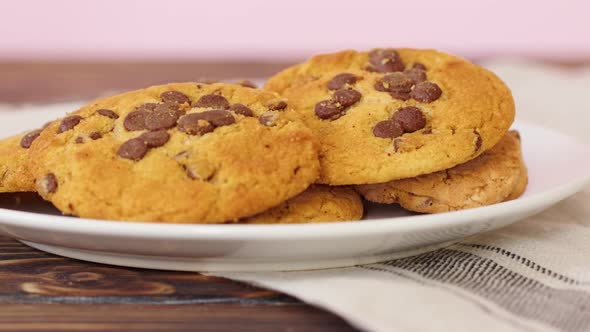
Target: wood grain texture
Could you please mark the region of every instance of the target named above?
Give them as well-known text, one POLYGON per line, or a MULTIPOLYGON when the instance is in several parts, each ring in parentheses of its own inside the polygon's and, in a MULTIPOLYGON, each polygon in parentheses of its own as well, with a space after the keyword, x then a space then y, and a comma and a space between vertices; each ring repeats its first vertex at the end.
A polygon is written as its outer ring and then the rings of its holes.
POLYGON ((233 304, 185 305, 47 305, 14 304, 6 305, 0 304, 0 331, 164 331, 243 331, 247 332, 282 331, 296 332, 301 331, 356 331, 339 318, 304 305, 275 306, 271 305, 248 306, 233 304))
POLYGON ((220 62, 200 63, 53 63, 6 63, 0 63, 0 102, 12 103, 23 102, 50 102, 89 99, 114 93, 118 91, 131 90, 164 83, 205 80, 228 80, 246 78, 267 77, 277 72, 290 64, 286 63, 224 63, 220 62))
POLYGON ((131 331, 175 331, 194 330, 196 325, 201 330, 234 331, 355 331, 352 327, 337 316, 305 304, 286 295, 221 278, 205 276, 196 273, 137 269, 96 264, 60 257, 42 252, 5 237, 0 237, 0 331, 116 331, 125 329, 131 331))
MULTIPOLYGON (((227 80, 245 78, 264 78, 274 74, 292 64, 292 63, 278 60, 273 62, 179 62, 175 63, 157 62, 32 62, 0 62, 0 103, 41 102, 50 102, 89 99, 110 94, 117 92, 171 82, 193 81, 202 79, 227 80)), ((574 69, 590 64, 590 59, 581 59, 564 62, 557 62, 552 59, 539 58, 534 61, 556 65, 565 69, 574 69)))
POLYGON ((275 292, 220 278, 206 276, 196 273, 137 269, 97 264, 60 257, 42 252, 10 239, 0 237, 0 303, 91 303, 196 304, 226 303, 245 304, 292 304, 300 302, 293 298, 275 292))

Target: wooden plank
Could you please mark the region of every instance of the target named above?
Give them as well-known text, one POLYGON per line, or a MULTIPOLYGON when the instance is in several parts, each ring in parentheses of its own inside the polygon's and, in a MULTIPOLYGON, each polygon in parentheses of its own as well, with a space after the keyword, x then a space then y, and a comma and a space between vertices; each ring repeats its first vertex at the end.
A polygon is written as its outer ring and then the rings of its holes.
POLYGON ((94 303, 193 304, 229 303, 246 304, 291 304, 300 302, 288 296, 221 278, 205 276, 197 273, 138 269, 104 265, 64 258, 42 252, 6 238, 0 237, 0 303, 81 303, 90 304, 94 303))
POLYGON ((299 304, 281 305, 264 305, 250 306, 234 304, 186 305, 139 305, 135 304, 119 305, 90 305, 54 304, 0 304, 0 331, 159 331, 255 331, 259 332, 270 331, 356 331, 340 318, 323 311, 299 304))
POLYGON ((286 295, 221 278, 204 276, 197 273, 137 269, 111 266, 79 261, 47 254, 5 237, 0 237, 0 331, 119 331, 124 329, 130 331, 182 331, 189 330, 242 331, 355 331, 352 327, 335 315, 308 305, 286 295))
MULTIPOLYGON (((204 79, 222 80, 257 77, 267 77, 283 69, 293 63, 279 60, 272 62, 128 62, 0 62, 0 102, 16 103, 21 102, 48 102, 74 100, 84 100, 110 94, 117 92, 171 82, 192 81, 204 79)), ((552 64, 565 69, 574 70, 590 63, 590 59, 580 59, 563 62, 556 62, 552 59, 533 59, 537 61, 552 64)))
POLYGON ((125 90, 136 89, 158 84, 173 82, 194 81, 206 79, 223 80, 257 77, 268 77, 290 64, 286 63, 225 63, 221 62, 199 63, 99 63, 13 63, 0 63, 0 102, 14 103, 19 102, 45 102, 88 99, 125 90))

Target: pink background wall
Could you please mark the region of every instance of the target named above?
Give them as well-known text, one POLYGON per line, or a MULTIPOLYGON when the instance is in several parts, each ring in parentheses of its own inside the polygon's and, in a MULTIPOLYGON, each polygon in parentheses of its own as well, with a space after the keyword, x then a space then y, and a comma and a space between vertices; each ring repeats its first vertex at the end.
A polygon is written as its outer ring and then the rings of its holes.
POLYGON ((256 0, 214 1, 163 0, 159 1, 119 0, 36 0, 1 1, 0 8, 0 59, 136 59, 175 59, 232 58, 266 59, 277 57, 293 59, 304 57, 314 52, 346 48, 366 48, 382 45, 424 47, 433 47, 453 51, 466 56, 505 55, 527 55, 566 58, 590 58, 590 0, 545 1, 541 0, 453 0, 407 1, 369 0, 350 1, 292 0, 288 1, 256 0))

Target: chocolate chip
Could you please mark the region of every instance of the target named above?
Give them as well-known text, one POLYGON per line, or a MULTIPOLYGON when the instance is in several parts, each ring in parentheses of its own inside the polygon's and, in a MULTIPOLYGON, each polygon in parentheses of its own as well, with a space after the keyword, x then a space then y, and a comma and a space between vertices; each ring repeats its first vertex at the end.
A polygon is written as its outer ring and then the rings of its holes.
POLYGON ((332 100, 325 100, 321 101, 315 105, 315 114, 321 119, 329 119, 334 120, 340 117, 344 108, 343 106, 332 100))
POLYGON ((160 130, 158 131, 154 131, 145 133, 136 138, 142 141, 146 144, 148 148, 152 148, 159 147, 165 144, 169 141, 170 137, 170 135, 164 130, 160 130))
POLYGON ((373 129, 373 133, 375 137, 386 138, 393 138, 401 136, 403 133, 403 129, 399 123, 392 120, 384 120, 386 121, 381 121, 376 124, 373 129))
POLYGON ((408 92, 392 92, 388 93, 390 94, 392 98, 404 101, 408 100, 411 98, 411 94, 408 92))
POLYGON ((169 103, 162 103, 164 104, 159 104, 151 111, 146 111, 145 122, 145 128, 153 131, 157 130, 173 128, 176 124, 180 115, 178 110, 169 103))
POLYGON ((424 81, 426 82, 421 82, 416 84, 413 89, 411 93, 411 97, 416 100, 420 102, 430 103, 438 99, 442 95, 442 91, 438 85, 428 81, 424 81))
POLYGON ((416 68, 412 68, 404 71, 404 74, 409 78, 415 83, 419 83, 425 81, 426 81, 427 77, 426 71, 421 69, 416 68))
POLYGON ((248 107, 242 104, 236 103, 238 104, 233 104, 230 108, 230 110, 237 114, 244 115, 242 116, 252 117, 253 115, 253 111, 248 107))
POLYGON ((333 96, 334 100, 345 108, 351 106, 356 103, 360 100, 362 96, 361 93, 353 89, 342 89, 337 91, 336 91, 333 96))
POLYGON ((156 148, 161 146, 167 143, 170 139, 170 135, 164 130, 157 131, 152 131, 142 134, 138 137, 129 140, 121 145, 116 153, 122 158, 130 159, 136 161, 141 160, 146 154, 150 148, 156 148))
POLYGON ((27 149, 31 147, 32 143, 40 136, 42 130, 38 129, 40 130, 34 130, 24 135, 20 142, 20 146, 23 148, 27 149))
POLYGON ((160 104, 156 103, 146 103, 137 107, 135 111, 152 111, 160 104))
POLYGON ((120 146, 117 152, 120 157, 136 161, 141 160, 146 154, 148 150, 148 146, 143 140, 138 138, 134 138, 127 141, 120 146))
POLYGON ((349 73, 341 73, 332 78, 328 83, 327 86, 329 90, 338 90, 345 87, 347 85, 351 85, 355 83, 356 83, 359 78, 359 77, 353 74, 349 73))
POLYGON ((257 85, 251 81, 249 80, 242 80, 236 83, 244 87, 253 88, 253 89, 257 88, 257 85))
POLYGON ((286 102, 282 100, 277 100, 279 101, 274 101, 270 103, 267 105, 269 110, 272 111, 281 111, 287 108, 287 106, 288 106, 286 102))
POLYGON ((481 135, 476 131, 474 131, 474 133, 476 136, 475 148, 475 152, 478 152, 481 148, 483 141, 481 135))
POLYGON ((179 130, 191 135, 202 135, 212 131, 217 127, 229 125, 235 123, 235 119, 230 112, 223 110, 213 110, 197 113, 193 113, 183 116, 178 122, 178 126, 179 130))
POLYGON ((180 118, 178 122, 178 126, 179 130, 187 134, 192 135, 203 135, 207 133, 211 132, 216 128, 212 124, 205 120, 200 116, 196 113, 191 113, 193 114, 188 114, 180 118))
POLYGON ((102 138, 102 134, 99 132, 94 132, 89 135, 89 137, 93 140, 97 140, 101 138, 102 138))
POLYGON ((413 64, 412 69, 417 69, 425 71, 427 70, 425 65, 424 65, 421 63, 416 62, 416 63, 413 64))
POLYGON ((171 103, 180 104, 186 103, 190 104, 191 102, 190 98, 184 94, 180 92, 176 91, 167 91, 160 94, 160 97, 163 102, 167 102, 171 103))
POLYGON ((82 119, 82 117, 77 115, 72 115, 74 116, 69 116, 63 119, 60 124, 58 131, 58 133, 62 133, 64 132, 72 129, 79 124, 82 119))
POLYGON ((377 80, 373 87, 377 90, 381 91, 401 93, 409 93, 414 83, 412 79, 403 73, 399 72, 394 72, 396 73, 388 74, 377 80))
POLYGON ((84 141, 83 137, 80 137, 80 136, 76 138, 75 141, 76 144, 83 144, 84 142, 84 141))
POLYGON ((266 126, 274 126, 280 115, 276 112, 271 111, 267 111, 260 115, 259 119, 259 123, 266 126))
POLYGON ((124 121, 124 126, 126 130, 131 131, 135 131, 142 130, 146 129, 145 121, 148 115, 148 112, 143 110, 139 110, 131 112, 126 116, 126 117, 124 121))
POLYGON ((403 71, 405 67, 399 55, 395 50, 391 49, 376 49, 369 52, 369 62, 372 70, 379 72, 394 72, 403 71))
POLYGON ((51 193, 55 193, 57 190, 58 186, 58 182, 56 176, 52 173, 47 173, 38 183, 38 189, 41 194, 45 195, 51 193))
POLYGON ((229 111, 221 110, 211 110, 213 111, 208 111, 197 113, 192 113, 201 119, 209 122, 216 127, 224 126, 229 125, 235 123, 235 119, 233 115, 229 111))
POLYGON ((194 107, 210 108, 221 109, 228 109, 230 105, 227 99, 221 95, 213 94, 209 94, 201 97, 199 99, 193 106, 194 107))
POLYGON ((393 120, 401 125, 402 131, 409 133, 414 132, 421 129, 425 127, 426 123, 426 119, 422 111, 418 107, 412 106, 407 106, 399 109, 393 116, 393 120))
POLYGON ((100 109, 96 111, 97 114, 113 119, 118 119, 119 117, 119 115, 109 109, 100 109))

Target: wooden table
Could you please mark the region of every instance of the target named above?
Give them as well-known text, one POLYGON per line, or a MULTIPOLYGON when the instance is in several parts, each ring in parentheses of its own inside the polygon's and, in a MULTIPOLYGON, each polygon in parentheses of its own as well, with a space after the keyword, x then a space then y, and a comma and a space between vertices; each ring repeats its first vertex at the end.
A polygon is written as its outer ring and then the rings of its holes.
POLYGON ((337 316, 305 304, 289 296, 221 278, 203 276, 197 273, 146 270, 103 265, 63 258, 42 252, 5 237, 0 237, 0 331, 116 331, 124 329, 128 331, 181 331, 188 330, 245 331, 350 331, 355 330, 337 316))
MULTIPOLYGON (((181 331, 188 330, 243 331, 350 331, 355 330, 339 317, 279 293, 220 278, 208 277, 195 273, 156 271, 100 265, 50 255, 28 247, 12 239, 0 237, 0 331, 181 331)), ((45 102, 92 98, 116 90, 130 89, 167 82, 196 80, 204 78, 219 79, 266 76, 281 69, 286 64, 232 63, 129 63, 125 64, 97 63, 0 63, 0 102, 45 102)))

